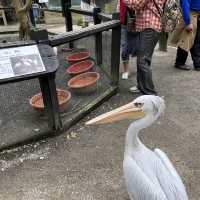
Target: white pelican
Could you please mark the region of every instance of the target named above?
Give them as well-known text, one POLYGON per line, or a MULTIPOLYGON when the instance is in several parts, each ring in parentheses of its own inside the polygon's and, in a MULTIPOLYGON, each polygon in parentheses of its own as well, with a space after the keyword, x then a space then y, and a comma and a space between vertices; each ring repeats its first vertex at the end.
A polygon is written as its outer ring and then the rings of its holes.
POLYGON ((103 124, 121 120, 126 118, 133 119, 138 119, 130 125, 127 131, 125 146, 125 151, 124 155, 123 168, 124 175, 128 193, 131 200, 189 200, 184 186, 182 181, 166 154, 159 149, 156 149, 153 151, 149 149, 139 140, 138 135, 139 131, 143 129, 148 127, 153 124, 164 110, 165 108, 165 104, 163 99, 157 96, 149 95, 145 95, 137 98, 132 102, 124 106, 118 108, 112 111, 99 116, 85 123, 87 125, 103 124))

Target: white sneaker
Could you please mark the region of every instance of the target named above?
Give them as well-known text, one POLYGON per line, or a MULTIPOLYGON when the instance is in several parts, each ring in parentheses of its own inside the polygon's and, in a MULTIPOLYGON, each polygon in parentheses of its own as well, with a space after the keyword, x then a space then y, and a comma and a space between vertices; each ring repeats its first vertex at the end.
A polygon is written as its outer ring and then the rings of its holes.
POLYGON ((123 72, 122 75, 122 79, 128 79, 129 75, 129 72, 123 72))
POLYGON ((129 92, 136 93, 140 93, 140 90, 136 87, 138 86, 134 86, 129 89, 131 91, 129 92))

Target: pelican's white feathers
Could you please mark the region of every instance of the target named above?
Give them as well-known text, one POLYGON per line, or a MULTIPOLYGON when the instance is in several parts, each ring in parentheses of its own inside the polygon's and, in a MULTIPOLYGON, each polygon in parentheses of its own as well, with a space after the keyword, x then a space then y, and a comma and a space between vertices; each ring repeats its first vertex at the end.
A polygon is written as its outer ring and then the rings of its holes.
POLYGON ((146 115, 145 117, 134 122, 130 125, 127 131, 124 160, 123 164, 123 168, 125 180, 128 192, 131 200, 188 200, 187 194, 184 186, 181 179, 172 164, 168 158, 165 153, 158 149, 152 151, 139 141, 138 135, 139 131, 151 125, 160 115, 164 111, 165 105, 163 99, 159 97, 150 95, 148 96, 142 96, 133 101, 135 102, 144 104, 143 109, 146 115))
POLYGON ((128 193, 131 200, 168 200, 165 195, 165 194, 160 187, 157 187, 157 183, 156 185, 149 176, 143 170, 140 165, 137 164, 135 160, 131 157, 130 156, 126 156, 124 160, 123 165, 124 175, 126 183, 128 193))

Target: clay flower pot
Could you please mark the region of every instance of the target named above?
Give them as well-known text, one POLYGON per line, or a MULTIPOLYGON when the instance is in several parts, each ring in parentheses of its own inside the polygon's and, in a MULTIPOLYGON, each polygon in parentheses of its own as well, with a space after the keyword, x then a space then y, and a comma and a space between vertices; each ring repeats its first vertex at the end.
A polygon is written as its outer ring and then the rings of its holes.
POLYGON ((96 72, 88 72, 81 74, 74 77, 68 81, 68 85, 70 89, 74 92, 78 94, 82 94, 94 92, 97 88, 97 81, 99 80, 100 76, 100 74, 96 72))
POLYGON ((94 62, 91 60, 86 60, 79 62, 72 65, 65 71, 72 76, 73 76, 86 72, 90 71, 94 65, 94 62))
POLYGON ((66 57, 66 59, 70 65, 75 63, 78 62, 88 59, 90 57, 90 53, 88 51, 84 51, 82 52, 78 52, 71 54, 66 57))
MULTIPOLYGON (((57 89, 57 95, 59 103, 59 108, 60 112, 62 112, 66 110, 68 106, 69 102, 71 98, 71 93, 69 91, 65 90, 57 89)), ((40 93, 37 94, 32 97, 29 102, 32 107, 36 110, 39 111, 44 111, 44 105, 41 91, 40 93)))

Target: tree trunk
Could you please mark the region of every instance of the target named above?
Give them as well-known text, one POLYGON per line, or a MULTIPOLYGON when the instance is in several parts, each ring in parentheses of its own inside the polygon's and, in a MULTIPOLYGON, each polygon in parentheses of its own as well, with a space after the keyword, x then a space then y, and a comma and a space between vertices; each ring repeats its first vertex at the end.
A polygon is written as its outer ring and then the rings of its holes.
POLYGON ((29 11, 31 7, 32 3, 32 0, 24 0, 26 1, 20 0, 12 0, 12 5, 15 9, 16 15, 18 19, 20 24, 19 29, 19 39, 22 40, 28 40, 30 37, 30 26, 29 11))

